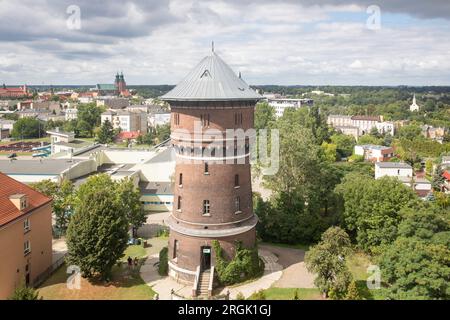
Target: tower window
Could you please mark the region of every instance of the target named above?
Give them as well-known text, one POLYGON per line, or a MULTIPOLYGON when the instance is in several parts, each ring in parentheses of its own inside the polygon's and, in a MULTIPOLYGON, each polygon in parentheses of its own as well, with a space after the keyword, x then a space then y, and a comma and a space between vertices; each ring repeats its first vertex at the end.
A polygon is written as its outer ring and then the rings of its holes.
POLYGON ((209 174, 209 165, 206 161, 204 164, 204 174, 207 174, 205 175, 209 174))
POLYGON ((177 258, 177 253, 179 244, 178 240, 174 240, 173 255, 173 259, 176 260, 177 258))
POLYGON ((179 175, 179 185, 182 186, 183 182, 183 175, 181 172, 179 175))
POLYGON ((235 113, 234 115, 235 125, 241 125, 243 121, 243 118, 242 113, 235 113))
POLYGON ((209 215, 210 213, 210 201, 208 200, 203 200, 203 215, 209 215))
POLYGON ((181 210, 182 199, 181 196, 178 196, 177 207, 178 210, 181 210))
POLYGON ((237 213, 241 212, 240 199, 239 195, 238 197, 235 198, 235 212, 237 213))
POLYGON ((234 180, 235 187, 238 187, 239 185, 239 175, 237 174, 235 174, 235 182, 234 180))
POLYGON ((210 115, 208 114, 202 114, 200 117, 201 123, 203 127, 209 127, 210 123, 210 115))

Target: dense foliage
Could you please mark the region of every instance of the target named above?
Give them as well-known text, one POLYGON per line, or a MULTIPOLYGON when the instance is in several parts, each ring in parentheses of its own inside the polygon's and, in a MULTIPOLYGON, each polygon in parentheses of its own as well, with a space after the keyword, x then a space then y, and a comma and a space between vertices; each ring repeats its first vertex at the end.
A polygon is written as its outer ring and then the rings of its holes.
POLYGON ((346 257, 350 252, 350 239, 345 231, 338 227, 332 227, 324 232, 319 243, 311 248, 305 255, 305 264, 309 271, 315 273, 316 277, 314 281, 315 284, 325 296, 329 295, 331 290, 333 294, 333 298, 342 298, 347 291, 347 288, 351 280, 351 275, 348 269, 345 261, 346 257))
POLYGON ((160 250, 159 255, 158 273, 162 276, 167 276, 168 274, 168 247, 165 247, 160 250))
POLYGON ((35 290, 35 289, 31 287, 22 286, 15 289, 9 300, 43 300, 41 299, 43 298, 39 299, 39 292, 35 290))
POLYGON ((115 182, 106 174, 100 174, 91 177, 77 189, 74 205, 75 211, 70 220, 67 231, 68 263, 80 266, 83 276, 91 278, 98 275, 103 279, 109 279, 112 267, 121 258, 126 247, 129 236, 128 232, 130 223, 128 219, 129 208, 123 201, 123 196, 119 189, 119 183, 115 182))
POLYGON ((241 242, 237 241, 235 247, 235 256, 229 261, 225 258, 221 247, 219 241, 215 240, 212 242, 216 258, 216 266, 215 266, 220 284, 229 285, 240 282, 260 276, 261 276, 264 270, 264 262, 259 258, 257 248, 244 248, 241 242))
POLYGON ((13 128, 11 134, 12 137, 18 139, 33 138, 37 138, 41 137, 45 134, 44 127, 44 123, 37 119, 29 117, 25 117, 20 119, 19 119, 14 123, 13 128))

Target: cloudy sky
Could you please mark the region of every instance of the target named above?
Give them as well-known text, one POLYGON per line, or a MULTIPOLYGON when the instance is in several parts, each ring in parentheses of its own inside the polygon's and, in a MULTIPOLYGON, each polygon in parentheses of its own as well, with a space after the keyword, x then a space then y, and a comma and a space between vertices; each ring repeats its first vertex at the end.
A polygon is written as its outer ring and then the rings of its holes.
POLYGON ((212 1, 204 0, 132 0, 112 1, 74 0, 0 0, 0 82, 8 84, 81 84, 112 83, 116 71, 123 71, 128 84, 175 84, 204 56, 210 53, 211 41, 215 41, 215 50, 236 72, 241 71, 244 79, 250 84, 355 85, 450 85, 450 0, 287 0, 283 1, 243 0, 212 1), (372 5, 378 5, 380 15, 372 5), (80 9, 79 19, 76 8, 80 9))

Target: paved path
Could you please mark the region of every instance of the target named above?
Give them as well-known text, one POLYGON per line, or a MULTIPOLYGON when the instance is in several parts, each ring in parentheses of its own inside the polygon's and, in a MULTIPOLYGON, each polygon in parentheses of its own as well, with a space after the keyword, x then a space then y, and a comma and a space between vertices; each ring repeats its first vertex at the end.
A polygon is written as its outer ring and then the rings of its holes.
POLYGON ((283 266, 283 275, 274 283, 273 287, 290 288, 315 288, 314 281, 314 275, 307 270, 304 261, 305 251, 300 249, 281 247, 269 245, 259 245, 261 249, 269 250, 279 258, 278 262, 283 266))
POLYGON ((54 263, 59 259, 64 256, 67 252, 67 246, 66 242, 64 238, 59 238, 61 239, 53 239, 52 242, 52 263, 54 263))
POLYGON ((137 232, 138 236, 146 238, 150 238, 156 236, 157 232, 165 226, 167 226, 166 222, 170 214, 170 212, 157 212, 155 213, 151 213, 147 215, 147 219, 145 224, 137 230, 137 232))

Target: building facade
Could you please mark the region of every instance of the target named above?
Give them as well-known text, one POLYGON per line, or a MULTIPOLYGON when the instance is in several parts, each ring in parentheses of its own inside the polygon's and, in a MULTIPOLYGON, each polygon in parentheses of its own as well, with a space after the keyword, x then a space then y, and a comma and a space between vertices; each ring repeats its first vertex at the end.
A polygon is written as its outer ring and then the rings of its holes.
POLYGON ((121 128, 120 129, 125 132, 135 132, 146 133, 148 128, 147 115, 146 113, 141 111, 115 110, 109 110, 101 114, 101 122, 102 124, 107 120, 112 124, 115 129, 121 128))
POLYGON ((288 98, 271 98, 267 99, 269 105, 273 107, 275 110, 276 117, 281 117, 286 109, 291 108, 297 109, 303 107, 308 106, 312 106, 314 102, 313 99, 301 98, 302 99, 288 98))
POLYGON ((253 127, 255 104, 261 97, 233 72, 225 62, 214 51, 204 59, 173 90, 162 96, 162 100, 169 102, 172 114, 171 125, 172 132, 171 136, 176 155, 175 179, 173 210, 168 222, 170 228, 169 247, 169 275, 175 279, 195 284, 201 275, 209 272, 216 262, 212 246, 213 240, 218 240, 224 252, 225 257, 229 259, 234 256, 236 241, 240 241, 244 247, 254 247, 256 239, 255 227, 258 221, 253 212, 248 138, 241 137, 227 140, 224 134, 226 129, 240 129, 247 130, 253 127), (211 137, 203 135, 212 130, 217 133, 212 147, 211 137))
POLYGON ((393 136, 395 132, 395 127, 393 122, 383 121, 383 116, 362 116, 356 115, 352 116, 344 115, 329 115, 327 119, 327 123, 336 129, 341 131, 345 134, 353 135, 357 139, 359 136, 370 133, 373 128, 376 128, 379 133, 384 134, 389 134, 393 136))
POLYGON ((354 148, 354 154, 358 155, 363 156, 365 161, 380 162, 385 162, 390 160, 394 155, 394 151, 392 147, 381 146, 377 145, 356 145, 354 148))
POLYGON ((6 299, 11 296, 16 288, 25 285, 32 285, 36 280, 52 263, 52 216, 51 199, 0 172, 0 289, 0 299, 6 299))

